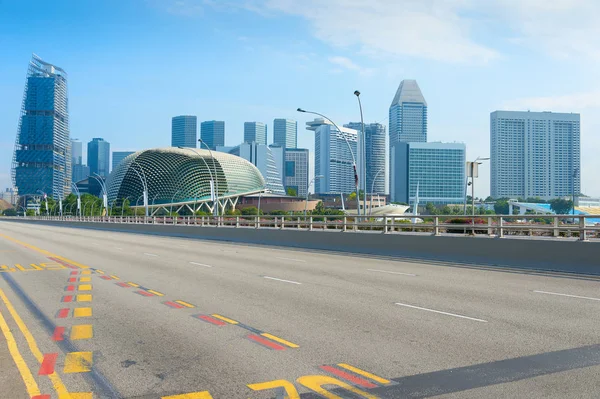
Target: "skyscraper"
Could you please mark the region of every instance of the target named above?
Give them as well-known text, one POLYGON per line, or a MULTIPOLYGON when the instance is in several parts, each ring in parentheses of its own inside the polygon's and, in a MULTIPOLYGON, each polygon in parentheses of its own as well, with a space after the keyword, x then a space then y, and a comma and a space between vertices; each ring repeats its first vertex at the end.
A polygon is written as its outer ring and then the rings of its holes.
POLYGON ((82 142, 77 139, 72 139, 71 142, 71 162, 72 166, 77 165, 81 165, 83 164, 82 160, 83 160, 82 154, 83 156, 83 147, 82 142))
POLYGON ((92 141, 88 142, 88 167, 89 165, 91 175, 97 174, 103 177, 108 177, 110 164, 109 165, 110 155, 110 144, 101 138, 93 138, 92 141))
POLYGON ((64 197, 71 192, 71 146, 69 134, 69 124, 67 82, 67 75, 64 70, 56 66, 45 62, 37 56, 33 55, 28 67, 27 78, 15 146, 12 168, 12 174, 13 184, 18 190, 19 195, 35 194, 40 190, 55 198, 64 197))
POLYGON ((244 143, 250 143, 254 142, 258 144, 267 145, 267 127, 265 123, 259 122, 244 122, 244 143))
POLYGON ((273 143, 281 146, 284 148, 297 148, 297 121, 289 119, 274 119, 273 128, 273 143))
MULTIPOLYGON (((386 160, 387 153, 386 148, 386 127, 378 123, 365 124, 366 168, 367 166, 366 187, 367 193, 382 194, 386 193, 385 184, 387 179, 386 160)), ((361 122, 351 122, 344 126, 355 130, 361 133, 362 127, 361 122)), ((363 166, 359 165, 361 171, 363 166)))
POLYGON ((171 147, 180 147, 197 148, 197 116, 184 115, 180 116, 172 117, 172 134, 171 147))
POLYGON ((202 141, 206 143, 211 150, 215 150, 219 146, 224 146, 225 140, 225 122, 212 120, 213 121, 205 121, 201 123, 201 137, 202 141))
POLYGON ((427 104, 416 81, 417 80, 403 80, 400 84, 389 110, 389 124, 390 148, 397 142, 427 142, 427 104))
POLYGON ((399 142, 392 147, 390 166, 395 173, 390 186, 391 201, 414 204, 417 196, 417 186, 419 202, 423 205, 428 202, 435 204, 443 204, 460 203, 464 202, 465 178, 465 145, 461 143, 440 143, 436 142, 424 143, 407 143, 399 142))
POLYGON ((298 196, 305 197, 307 193, 309 180, 309 149, 291 148, 286 148, 285 153, 284 180, 284 185, 286 189, 291 188, 295 190, 298 196))
POLYGON ((84 165, 80 164, 73 165, 72 180, 75 183, 77 183, 88 178, 90 175, 90 170, 89 166, 84 165))
POLYGON ((491 113, 490 123, 491 175, 491 196, 495 198, 519 198, 539 197, 543 199, 550 199, 580 193, 580 115, 571 113, 496 111, 491 113))
POLYGON ((315 176, 324 176, 315 180, 315 192, 322 194, 337 194, 342 193, 347 194, 355 191, 355 184, 353 166, 353 158, 349 146, 354 154, 357 155, 358 141, 358 133, 356 130, 342 127, 340 131, 328 121, 322 118, 318 118, 313 121, 307 122, 307 130, 315 131, 315 176))
POLYGON ((129 155, 130 155, 136 152, 133 151, 113 151, 112 154, 112 164, 111 171, 115 169, 118 164, 125 158, 129 155))

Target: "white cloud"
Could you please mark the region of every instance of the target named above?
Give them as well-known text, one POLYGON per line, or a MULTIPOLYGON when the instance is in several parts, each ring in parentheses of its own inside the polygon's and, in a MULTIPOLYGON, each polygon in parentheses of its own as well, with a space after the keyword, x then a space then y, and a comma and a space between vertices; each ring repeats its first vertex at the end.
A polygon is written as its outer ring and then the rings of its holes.
MULTIPOLYGON (((368 68, 364 68, 360 66, 347 57, 339 56, 332 56, 334 57, 329 57, 328 61, 336 66, 341 67, 347 70, 355 71, 365 75, 370 74, 374 71, 368 68)), ((334 70, 339 71, 339 68, 334 70)))

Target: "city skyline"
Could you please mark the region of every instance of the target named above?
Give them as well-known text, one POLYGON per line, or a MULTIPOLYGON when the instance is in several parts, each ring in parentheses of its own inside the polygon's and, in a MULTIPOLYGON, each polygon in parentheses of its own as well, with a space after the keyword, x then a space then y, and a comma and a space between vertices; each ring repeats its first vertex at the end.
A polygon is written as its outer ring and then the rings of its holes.
MULTIPOLYGON (((200 13, 189 12, 190 2, 145 3, 142 7, 130 4, 96 5, 92 17, 89 6, 72 7, 70 3, 59 0, 51 5, 40 5, 35 14, 40 16, 35 29, 24 29, 31 13, 24 3, 6 3, 0 16, 0 35, 4 39, 0 108, 0 131, 7 132, 0 139, 0 186, 10 186, 10 164, 24 76, 23 66, 33 51, 68 70, 71 134, 85 142, 94 137, 104 137, 117 149, 141 149, 169 145, 170 116, 187 113, 201 118, 223 120, 233 128, 228 131, 225 145, 242 142, 242 122, 250 120, 272 121, 273 117, 295 119, 302 125, 310 118, 295 113, 298 106, 326 114, 339 124, 359 118, 354 90, 361 90, 366 122, 379 122, 389 127, 387 109, 401 79, 417 79, 431 109, 428 122, 428 141, 460 141, 467 144, 467 160, 489 155, 489 113, 498 110, 576 112, 581 114, 582 192, 599 197, 600 193, 593 171, 600 169, 600 160, 594 155, 600 143, 594 132, 600 129, 600 86, 595 84, 596 64, 592 57, 600 47, 585 34, 585 45, 573 33, 593 29, 587 8, 566 6, 559 12, 523 1, 508 20, 502 12, 482 6, 451 5, 446 10, 452 18, 440 18, 418 4, 408 4, 404 10, 392 4, 385 12, 402 20, 405 11, 433 17, 429 31, 450 33, 437 35, 425 34, 423 42, 413 43, 403 34, 408 25, 355 26, 362 35, 349 34, 348 26, 314 28, 316 15, 332 16, 333 10, 311 1, 311 6, 321 14, 307 14, 284 6, 277 8, 258 1, 255 9, 218 7, 202 3, 200 13), (60 15, 72 20, 71 29, 55 31, 60 48, 53 43, 40 41, 60 15), (537 15, 533 30, 523 31, 504 21, 521 20, 527 15, 537 15), (219 32, 215 42, 195 44, 192 38, 219 32), (489 39, 493 25, 504 29, 497 42, 489 39), (219 61, 210 63, 199 62, 207 52, 213 52, 219 61), (484 15, 492 22, 483 26, 472 15, 484 15), (244 55, 244 65, 236 65, 230 55, 244 55), (108 86, 86 76, 101 76, 112 84, 108 86), (140 61, 152 65, 152 72, 139 69, 140 61), (85 109, 107 109, 107 113, 89 114, 85 109), (480 12, 462 12, 461 7, 481 8, 480 12), (545 26, 562 26, 555 32, 542 31, 545 26), (138 30, 130 31, 134 14, 138 30), (196 45, 200 51, 190 54, 190 45, 196 45), (524 67, 537 73, 523 74, 524 67), (150 115, 132 119, 133 114, 150 115), (465 22, 468 30, 457 29, 465 22), (579 51, 588 44, 590 51, 579 51), (369 47, 373 53, 360 50, 369 47)), ((379 11, 367 4, 355 5, 341 1, 335 9, 347 11, 350 20, 364 12, 378 16, 379 11)), ((483 164, 475 193, 483 198, 489 194, 489 165, 483 164)), ((313 136, 301 131, 297 146, 314 152, 313 136)), ((421 33, 425 28, 411 25, 421 33)), ((315 173, 311 160, 311 176, 315 173)))

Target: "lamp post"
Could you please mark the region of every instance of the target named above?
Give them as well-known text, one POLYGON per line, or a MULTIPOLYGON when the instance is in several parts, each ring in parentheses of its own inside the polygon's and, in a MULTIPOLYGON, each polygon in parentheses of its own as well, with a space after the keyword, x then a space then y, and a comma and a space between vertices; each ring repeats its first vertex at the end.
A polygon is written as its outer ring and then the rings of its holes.
POLYGON ((298 108, 297 111, 303 113, 307 113, 317 115, 322 117, 332 123, 344 138, 351 154, 353 162, 353 169, 355 181, 355 187, 357 202, 357 216, 361 215, 360 214, 360 210, 359 187, 359 181, 356 164, 356 159, 349 142, 347 138, 343 133, 341 129, 329 118, 322 114, 316 112, 310 111, 305 110, 301 108, 298 108))
POLYGON ((172 211, 174 199, 181 190, 179 188, 172 197, 172 200, 171 200, 169 216, 172 216, 172 211))
MULTIPOLYGON (((41 190, 37 190, 36 193, 40 193, 45 201, 45 206, 47 215, 49 213, 48 206, 47 193, 41 190)), ((41 204, 40 202, 40 206, 41 208, 41 204)))
POLYGON ((81 216, 81 194, 79 190, 79 189, 75 183, 72 183, 71 185, 72 189, 74 189, 78 198, 77 199, 77 210, 79 210, 79 216, 81 216))
MULTIPOLYGON (((364 196, 363 201, 363 214, 366 215, 366 206, 367 198, 366 200, 367 186, 367 182, 366 178, 367 174, 366 151, 366 144, 365 127, 364 122, 362 105, 360 97, 361 92, 355 89, 354 94, 357 98, 361 117, 361 136, 359 139, 362 149, 359 153, 360 160, 362 167, 362 176, 363 184, 362 182, 364 196)), ((372 203, 372 197, 371 200, 372 203)))
MULTIPOLYGON (((577 177, 579 170, 579 168, 574 168, 573 172, 572 185, 572 215, 575 216, 575 180, 577 177)), ((574 222, 574 217, 573 220, 574 222)))
POLYGON ((324 177, 323 175, 319 175, 312 178, 307 187, 307 191, 306 196, 304 213, 304 217, 306 220, 307 212, 307 206, 309 194, 309 189, 312 183, 317 179, 323 178, 324 177))
MULTIPOLYGON (((384 167, 383 167, 379 169, 375 175, 372 182, 371 197, 370 202, 369 213, 371 216, 372 212, 373 200, 374 189, 374 185, 378 176, 384 169, 384 167)), ((379 199, 379 195, 378 193, 378 197, 379 199)))
POLYGON ((106 186, 101 175, 94 173, 94 175, 90 175, 89 177, 94 178, 100 185, 102 192, 102 198, 103 202, 102 203, 104 208, 108 213, 108 206, 107 191, 106 186))
MULTIPOLYGON (((144 173, 143 169, 134 159, 132 162, 132 166, 139 166, 141 171, 141 175, 136 168, 132 168, 134 171, 138 176, 139 177, 143 187, 143 195, 145 210, 145 217, 148 217, 148 189, 147 180, 144 173)), ((136 203, 136 208, 137 206, 137 201, 136 203)))
POLYGON ((122 209, 121 218, 124 216, 124 211, 125 201, 129 199, 128 195, 127 197, 124 198, 122 203, 121 206, 122 209))
POLYGON ((478 177, 478 165, 483 163, 478 161, 486 161, 491 159, 488 157, 478 157, 472 162, 467 162, 467 170, 468 168, 466 179, 465 189, 464 210, 464 214, 466 215, 467 190, 468 184, 468 178, 471 177, 471 184, 470 182, 471 187, 472 201, 471 200, 472 208, 472 216, 475 216, 475 212, 474 187, 475 178, 478 177))
POLYGON ((220 203, 218 198, 219 194, 218 183, 218 177, 215 159, 212 152, 210 148, 202 139, 197 139, 200 144, 200 148, 202 148, 203 143, 205 147, 206 147, 210 154, 212 160, 214 172, 215 189, 216 191, 215 199, 212 200, 216 202, 216 211, 212 212, 216 215, 214 216, 219 216, 219 209, 220 203))

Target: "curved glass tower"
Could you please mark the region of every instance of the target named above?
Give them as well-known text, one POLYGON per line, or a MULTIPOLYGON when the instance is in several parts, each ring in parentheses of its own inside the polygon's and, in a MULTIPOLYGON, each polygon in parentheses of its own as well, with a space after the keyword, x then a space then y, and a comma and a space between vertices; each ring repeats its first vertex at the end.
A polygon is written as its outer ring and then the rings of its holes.
POLYGON ((12 169, 12 180, 20 195, 35 194, 41 191, 55 198, 64 197, 71 192, 71 155, 68 112, 67 83, 67 75, 64 70, 56 66, 45 62, 34 53, 29 64, 19 124, 16 138, 12 169))

